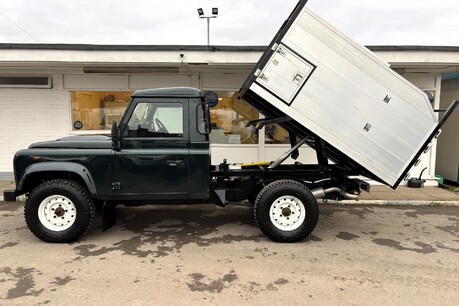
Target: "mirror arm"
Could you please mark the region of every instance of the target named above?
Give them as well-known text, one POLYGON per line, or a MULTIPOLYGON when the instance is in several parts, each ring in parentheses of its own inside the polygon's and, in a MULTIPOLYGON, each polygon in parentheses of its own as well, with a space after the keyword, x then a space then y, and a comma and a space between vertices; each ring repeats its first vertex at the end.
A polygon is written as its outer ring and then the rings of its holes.
POLYGON ((118 127, 116 121, 113 121, 111 130, 112 148, 115 151, 120 151, 120 132, 118 127))

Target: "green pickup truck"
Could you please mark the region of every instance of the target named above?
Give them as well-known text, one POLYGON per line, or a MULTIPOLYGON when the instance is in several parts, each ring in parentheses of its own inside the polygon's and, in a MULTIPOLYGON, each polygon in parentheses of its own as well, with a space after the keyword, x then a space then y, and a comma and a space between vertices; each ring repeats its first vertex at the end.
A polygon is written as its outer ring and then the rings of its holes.
POLYGON ((309 235, 317 224, 319 213, 317 200, 357 199, 362 190, 369 191, 369 183, 358 179, 363 176, 396 188, 405 179, 410 177, 409 171, 419 164, 431 141, 439 135, 441 127, 459 103, 454 101, 439 121, 426 94, 404 79, 364 47, 352 41, 306 7, 306 0, 300 0, 242 86, 238 96, 258 109, 265 118, 247 123, 255 129, 261 129, 266 125, 279 124, 289 132, 291 148, 272 163, 229 164, 224 160, 218 165, 211 165, 209 136, 211 129, 209 107, 202 91, 191 88, 171 88, 136 91, 119 124, 113 123, 111 135, 76 136, 31 145, 28 149, 17 152, 14 159, 16 189, 3 192, 5 200, 14 201, 17 196, 26 194, 25 217, 28 227, 40 239, 50 242, 67 242, 76 240, 89 229, 97 209, 102 210, 104 231, 116 223, 115 206, 120 205, 214 203, 221 206, 246 200, 253 204, 255 219, 262 232, 272 240, 282 242, 300 241, 309 235), (316 150, 317 164, 286 163, 288 156, 297 159, 301 145, 307 145, 316 150))
MULTIPOLYGON (((105 231, 115 223, 115 205, 174 204, 215 203, 222 206, 232 202, 247 200, 255 205, 255 215, 258 225, 267 236, 276 241, 297 241, 306 237, 314 228, 318 219, 318 207, 316 198, 356 198, 362 186, 368 187, 366 183, 346 177, 354 173, 334 165, 329 165, 323 157, 321 165, 280 165, 266 164, 232 165, 225 162, 215 166, 210 164, 209 134, 211 125, 208 105, 202 92, 193 88, 169 88, 136 91, 119 125, 113 124, 111 135, 87 135, 67 137, 53 141, 32 144, 28 149, 17 152, 14 159, 16 190, 4 191, 5 200, 14 201, 18 195, 27 194, 25 217, 27 225, 38 238, 48 242, 69 242, 77 239, 86 232, 93 221, 97 208, 103 212, 105 231)), ((303 142, 298 142, 287 155, 293 154, 303 142)), ((259 126, 262 122, 254 122, 259 126)))

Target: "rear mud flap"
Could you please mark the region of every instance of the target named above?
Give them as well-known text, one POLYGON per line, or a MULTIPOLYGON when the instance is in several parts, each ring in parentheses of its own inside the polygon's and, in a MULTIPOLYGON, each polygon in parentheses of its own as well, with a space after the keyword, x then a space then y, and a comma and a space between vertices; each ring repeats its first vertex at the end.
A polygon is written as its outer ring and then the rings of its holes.
POLYGON ((103 206, 102 216, 103 218, 103 223, 102 228, 103 232, 105 232, 116 224, 116 205, 106 202, 103 206))

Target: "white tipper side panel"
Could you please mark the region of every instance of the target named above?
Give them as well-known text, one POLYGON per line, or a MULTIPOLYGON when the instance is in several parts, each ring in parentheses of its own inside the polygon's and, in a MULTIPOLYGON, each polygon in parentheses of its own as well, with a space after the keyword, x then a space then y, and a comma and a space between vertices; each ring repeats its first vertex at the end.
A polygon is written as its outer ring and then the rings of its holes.
POLYGON ((389 68, 389 66, 374 55, 369 50, 346 37, 306 7, 292 25, 283 39, 276 52, 250 89, 270 103, 347 155, 355 161, 390 185, 394 185, 435 128, 437 121, 426 95, 420 90, 389 68), (307 60, 304 65, 290 61, 291 65, 279 63, 278 53, 285 53, 285 49, 307 60), (299 83, 298 74, 300 74, 300 87, 294 92, 279 94, 279 74, 284 78, 283 82, 292 82, 299 83), (311 64, 317 67, 304 73, 311 64), (285 97, 296 95, 291 100, 285 97), (277 73, 272 72, 277 69, 277 73))

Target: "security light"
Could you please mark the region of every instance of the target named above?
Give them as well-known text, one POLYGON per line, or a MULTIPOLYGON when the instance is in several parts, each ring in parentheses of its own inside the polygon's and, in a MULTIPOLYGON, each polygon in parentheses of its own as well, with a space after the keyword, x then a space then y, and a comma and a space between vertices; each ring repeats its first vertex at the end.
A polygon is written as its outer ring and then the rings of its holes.
POLYGON ((212 8, 212 15, 210 16, 205 16, 202 8, 198 8, 197 10, 199 15, 199 18, 202 19, 207 19, 207 44, 209 47, 210 41, 210 19, 213 19, 218 17, 218 8, 212 8))

